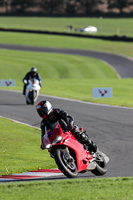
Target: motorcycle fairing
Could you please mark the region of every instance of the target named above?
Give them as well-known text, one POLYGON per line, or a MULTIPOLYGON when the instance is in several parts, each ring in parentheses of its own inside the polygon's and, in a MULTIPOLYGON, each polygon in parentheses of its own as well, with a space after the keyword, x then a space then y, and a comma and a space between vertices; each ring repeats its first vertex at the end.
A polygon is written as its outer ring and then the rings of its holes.
POLYGON ((60 143, 56 144, 54 144, 54 146, 58 146, 63 145, 73 150, 75 154, 76 158, 78 171, 82 171, 86 169, 90 160, 92 159, 92 157, 89 152, 86 151, 81 143, 79 143, 76 139, 71 133, 70 131, 68 132, 63 132, 63 131, 60 124, 58 124, 55 128, 52 135, 51 135, 49 139, 51 143, 55 140, 55 138, 59 135, 63 137, 63 139, 60 143))
POLYGON ((26 89, 26 98, 29 103, 31 103, 31 99, 29 95, 32 95, 30 94, 34 95, 34 103, 37 99, 39 94, 40 87, 39 82, 37 79, 30 79, 28 82, 26 89))

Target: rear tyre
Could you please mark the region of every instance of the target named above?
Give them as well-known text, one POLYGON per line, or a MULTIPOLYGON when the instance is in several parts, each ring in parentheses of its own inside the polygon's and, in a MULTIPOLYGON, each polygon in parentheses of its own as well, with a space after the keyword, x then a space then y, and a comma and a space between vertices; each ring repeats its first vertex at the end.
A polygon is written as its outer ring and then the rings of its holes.
POLYGON ((75 163, 75 160, 69 153, 66 149, 56 149, 54 153, 54 158, 56 163, 58 167, 64 174, 65 175, 69 178, 73 178, 77 177, 78 172, 77 167, 75 163))
POLYGON ((107 170, 107 166, 105 165, 107 165, 105 160, 103 156, 99 151, 97 154, 96 162, 95 160, 96 164, 96 168, 95 169, 91 171, 94 175, 98 176, 106 174, 107 170))

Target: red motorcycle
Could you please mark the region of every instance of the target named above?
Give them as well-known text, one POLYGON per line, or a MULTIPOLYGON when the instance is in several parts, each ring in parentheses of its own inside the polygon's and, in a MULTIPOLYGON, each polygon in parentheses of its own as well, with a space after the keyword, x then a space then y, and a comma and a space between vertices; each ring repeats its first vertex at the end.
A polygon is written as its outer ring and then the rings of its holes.
POLYGON ((58 167, 62 172, 65 175, 70 178, 74 178, 77 177, 78 173, 83 173, 87 171, 90 171, 97 176, 106 174, 107 170, 107 163, 109 162, 109 158, 103 153, 98 150, 96 153, 86 150, 83 144, 79 143, 76 139, 71 133, 72 132, 68 131, 64 132, 60 124, 56 124, 52 132, 49 128, 49 130, 46 130, 46 134, 42 137, 42 147, 49 150, 48 151, 51 156, 55 161, 58 167))

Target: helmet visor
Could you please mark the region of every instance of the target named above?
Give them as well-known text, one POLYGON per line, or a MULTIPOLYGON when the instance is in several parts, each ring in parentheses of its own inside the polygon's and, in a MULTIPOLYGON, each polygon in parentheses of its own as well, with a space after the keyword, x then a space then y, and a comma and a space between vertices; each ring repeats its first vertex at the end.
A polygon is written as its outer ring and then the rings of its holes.
POLYGON ((36 72, 31 72, 31 76, 34 77, 36 76, 36 72))
POLYGON ((44 112, 40 109, 37 110, 37 111, 40 117, 46 118, 46 116, 44 112))

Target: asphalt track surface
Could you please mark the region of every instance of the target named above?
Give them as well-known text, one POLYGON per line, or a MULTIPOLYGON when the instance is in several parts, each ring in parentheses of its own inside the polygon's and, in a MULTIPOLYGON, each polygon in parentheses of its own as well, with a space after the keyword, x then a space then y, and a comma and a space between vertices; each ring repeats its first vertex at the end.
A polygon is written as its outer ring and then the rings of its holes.
MULTIPOLYGON (((101 151, 102 151, 108 155, 110 159, 108 166, 108 173, 103 177, 116 177, 133 176, 133 125, 132 121, 133 117, 133 109, 117 107, 100 105, 96 104, 91 104, 82 102, 74 101, 46 96, 41 96, 40 94, 38 101, 45 99, 50 101, 54 107, 64 109, 71 115, 74 116, 76 124, 85 128, 83 129, 86 130, 90 137, 92 139, 96 142, 101 151)), ((26 105, 25 101, 25 97, 19 92, 8 91, 0 90, 0 112, 2 116, 7 117, 29 124, 33 126, 39 127, 41 119, 39 117, 37 113, 34 105, 26 105)), ((83 174, 83 176, 88 177, 95 177, 90 173, 88 174, 83 174)), ((38 148, 40 145, 38 143, 38 148)))
MULTIPOLYGON (((103 177, 116 177, 133 176, 133 125, 132 121, 133 117, 133 109, 124 107, 108 106, 103 105, 77 101, 52 97, 43 95, 40 95, 38 101, 45 99, 50 101, 54 107, 63 109, 67 111, 70 115, 74 116, 76 124, 77 124, 81 127, 84 127, 91 139, 96 142, 101 151, 108 155, 110 159, 108 166, 108 173, 103 177)), ((36 112, 35 106, 30 105, 26 105, 25 97, 19 92, 0 90, 0 115, 6 117, 14 119, 33 126, 40 127, 40 119, 36 112)), ((125 71, 123 63, 126 66, 128 66, 129 62, 133 62, 129 59, 125 59, 121 64, 121 69, 119 73, 122 78, 128 76, 128 69, 125 75, 123 75, 123 71, 125 71)), ((80 176, 81 177, 96 177, 92 174, 88 173, 80 176)), ((108 60, 108 64, 110 59, 113 62, 112 54, 107 54, 112 57, 108 60)), ((123 60, 125 58, 120 56, 123 60)), ((129 69, 133 66, 130 65, 129 69)), ((14 49, 14 46, 11 48, 14 49)), ((131 75, 130 71, 129 75, 131 75)), ((56 177, 53 179, 57 179, 56 177)), ((40 144, 37 145, 40 146, 40 144)))

